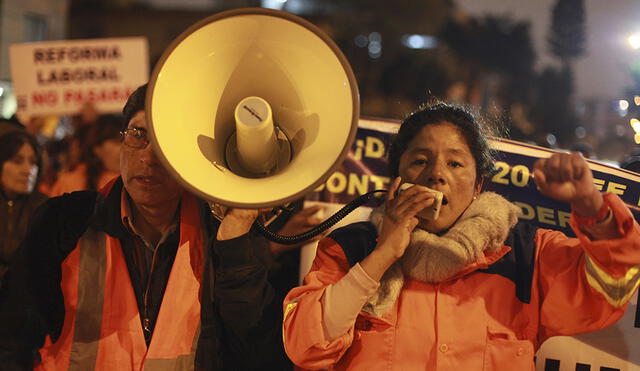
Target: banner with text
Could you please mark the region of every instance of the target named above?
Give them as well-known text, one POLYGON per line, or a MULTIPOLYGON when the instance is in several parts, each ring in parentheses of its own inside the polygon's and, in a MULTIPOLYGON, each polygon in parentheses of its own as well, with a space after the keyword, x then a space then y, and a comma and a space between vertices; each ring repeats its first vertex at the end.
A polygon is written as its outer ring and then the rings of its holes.
MULTIPOLYGON (((551 156, 553 150, 504 139, 493 139, 490 144, 496 151, 496 173, 485 182, 484 190, 500 193, 523 209, 522 218, 540 227, 561 230, 569 235, 573 235, 568 223, 570 212, 570 205, 547 198, 538 191, 532 176, 533 163, 538 159, 551 156)), ((355 142, 347 158, 339 169, 306 200, 312 201, 345 204, 358 196, 373 190, 387 188, 390 181, 387 172, 386 151, 398 127, 398 122, 366 119, 361 119, 355 142)), ((602 191, 618 194, 627 204, 638 220, 640 216, 640 174, 620 169, 593 161, 588 161, 593 173, 595 186, 602 191)))
POLYGON ((134 37, 128 38, 90 39, 12 44, 9 49, 10 54, 11 74, 19 112, 28 115, 73 114, 77 113, 85 102, 92 102, 100 113, 120 112, 129 95, 138 87, 148 81, 148 44, 146 38, 134 37))

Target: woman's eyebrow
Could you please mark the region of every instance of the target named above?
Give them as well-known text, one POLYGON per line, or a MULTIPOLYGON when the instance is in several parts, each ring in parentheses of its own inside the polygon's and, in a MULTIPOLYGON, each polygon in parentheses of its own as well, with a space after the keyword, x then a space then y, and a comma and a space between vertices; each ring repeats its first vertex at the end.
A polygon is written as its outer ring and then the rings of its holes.
POLYGON ((447 150, 447 152, 450 152, 456 154, 464 155, 468 153, 470 153, 469 152, 461 148, 452 148, 447 150))
POLYGON ((424 147, 416 147, 411 149, 407 152, 412 153, 429 153, 431 152, 428 148, 424 147))
MULTIPOLYGON (((469 152, 462 148, 449 148, 444 151, 449 153, 462 155, 469 154, 469 152)), ((417 153, 432 153, 433 151, 426 147, 416 147, 412 149, 407 152, 414 154, 417 153)))

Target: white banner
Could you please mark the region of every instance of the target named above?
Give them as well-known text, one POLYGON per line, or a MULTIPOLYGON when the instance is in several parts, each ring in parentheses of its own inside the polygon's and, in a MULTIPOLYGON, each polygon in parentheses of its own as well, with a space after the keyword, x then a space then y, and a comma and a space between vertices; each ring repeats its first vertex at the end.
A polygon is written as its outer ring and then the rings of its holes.
POLYGON ((146 38, 136 37, 130 38, 90 39, 27 43, 10 45, 11 74, 19 112, 28 115, 73 114, 77 113, 85 102, 92 102, 100 113, 120 112, 130 93, 148 80, 149 68, 148 63, 148 44, 146 38))

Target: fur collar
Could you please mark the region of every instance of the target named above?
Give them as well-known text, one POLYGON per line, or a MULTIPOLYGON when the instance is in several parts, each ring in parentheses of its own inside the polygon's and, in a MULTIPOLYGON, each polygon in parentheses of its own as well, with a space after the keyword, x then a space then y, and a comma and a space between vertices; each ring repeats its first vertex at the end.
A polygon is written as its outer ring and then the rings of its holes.
MULTIPOLYGON (((511 229, 517 222, 522 210, 494 192, 483 192, 476 198, 448 231, 441 236, 416 228, 411 234, 411 241, 403 256, 391 266, 383 276, 379 288, 363 307, 363 311, 379 317, 389 311, 397 299, 404 283, 404 277, 430 283, 442 282, 452 277, 485 256, 500 250, 511 229)), ((384 205, 371 212, 370 220, 380 233, 384 213, 384 205)))

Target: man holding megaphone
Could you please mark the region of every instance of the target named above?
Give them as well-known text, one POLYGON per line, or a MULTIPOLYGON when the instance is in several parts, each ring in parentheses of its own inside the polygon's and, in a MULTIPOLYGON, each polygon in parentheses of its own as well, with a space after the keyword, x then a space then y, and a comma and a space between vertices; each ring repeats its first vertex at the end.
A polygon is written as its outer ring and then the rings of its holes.
MULTIPOLYGON (((289 247, 319 235, 326 221, 312 231, 305 230, 319 223, 315 208, 301 212, 280 229, 256 223, 256 228, 276 242, 268 246, 265 239, 248 232, 262 208, 280 206, 300 199, 326 181, 347 155, 354 140, 359 119, 359 98, 356 79, 344 55, 329 37, 307 21, 287 13, 266 9, 235 9, 208 17, 186 30, 166 49, 150 77, 148 99, 143 86, 131 96, 124 110, 126 122, 122 135, 120 177, 100 192, 76 192, 50 200, 40 212, 22 249, 21 259, 31 305, 40 328, 31 330, 29 350, 39 348, 38 369, 176 370, 263 369, 283 369, 286 360, 280 335, 282 311, 266 275, 273 258, 287 255, 289 247), (215 221, 206 204, 193 195, 229 208, 215 221)), ((288 275, 279 281, 274 273, 273 285, 283 296, 292 280, 288 275)))
POLYGON ((31 347, 40 349, 36 370, 96 369, 115 370, 203 369, 208 370, 253 368, 256 361, 267 362, 274 351, 263 344, 280 344, 277 331, 279 322, 263 314, 268 311, 278 312, 279 303, 274 302, 273 290, 267 281, 266 240, 250 233, 251 226, 261 210, 229 209, 221 222, 212 217, 207 204, 185 191, 168 173, 156 158, 153 145, 147 137, 144 105, 146 90, 146 84, 133 93, 123 109, 126 125, 122 133, 123 144, 120 156, 121 175, 99 192, 87 191, 74 193, 51 199, 40 210, 22 247, 22 259, 29 296, 41 326, 31 338, 31 347))

